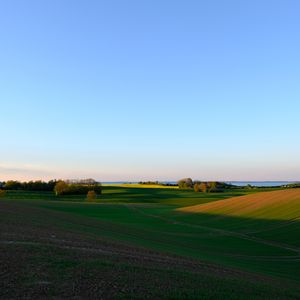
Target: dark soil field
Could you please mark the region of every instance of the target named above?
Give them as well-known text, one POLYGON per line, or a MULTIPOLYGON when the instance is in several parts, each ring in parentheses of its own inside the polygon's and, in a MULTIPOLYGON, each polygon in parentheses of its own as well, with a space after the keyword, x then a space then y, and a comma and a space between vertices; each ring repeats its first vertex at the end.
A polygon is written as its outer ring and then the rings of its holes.
MULTIPOLYGON (((298 262, 291 250, 261 244, 254 255, 262 258, 268 256, 267 260, 275 260, 271 268, 263 259, 260 267, 250 267, 251 263, 247 249, 243 249, 243 238, 229 239, 223 245, 219 244, 218 235, 214 230, 208 232, 196 226, 195 215, 191 215, 189 226, 184 225, 187 221, 187 213, 182 216, 175 209, 182 206, 185 198, 188 204, 204 203, 218 200, 202 196, 198 197, 192 192, 145 190, 141 191, 137 189, 130 191, 121 188, 116 190, 107 189, 99 203, 85 203, 84 199, 74 198, 57 199, 47 193, 10 192, 0 203, 0 299, 7 299, 300 299, 299 279, 297 273, 286 275, 290 266, 284 267, 285 261, 289 264, 292 258, 297 269, 298 262), (108 199, 111 193, 112 202, 103 204, 104 199, 108 199), (272 274, 272 270, 278 266, 278 274, 272 274), (245 265, 238 262, 247 257, 245 265), (206 237, 212 235, 214 243, 206 237), (119 192, 120 200, 114 197, 119 192), (273 250, 269 257, 266 253, 273 250)), ((220 201, 227 195, 221 194, 220 201)), ((232 193, 228 193, 227 198, 232 197, 232 193)))

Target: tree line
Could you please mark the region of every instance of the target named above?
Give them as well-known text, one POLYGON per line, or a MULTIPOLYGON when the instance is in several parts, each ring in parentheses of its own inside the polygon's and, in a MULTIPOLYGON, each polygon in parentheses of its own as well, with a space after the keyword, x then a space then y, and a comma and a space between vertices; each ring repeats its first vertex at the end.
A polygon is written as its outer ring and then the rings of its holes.
POLYGON ((180 189, 194 189, 195 192, 201 192, 205 193, 216 192, 223 192, 225 188, 226 189, 232 187, 231 185, 223 182, 213 181, 194 181, 190 178, 185 178, 178 181, 177 184, 180 189))
POLYGON ((2 182, 1 184, 1 188, 5 190, 19 190, 38 191, 53 191, 55 186, 58 181, 59 180, 51 180, 47 182, 41 181, 42 180, 24 182, 9 180, 10 181, 2 182))
POLYGON ((81 180, 65 180, 67 181, 60 180, 40 181, 42 180, 23 182, 12 180, 0 183, 0 197, 5 195, 6 191, 9 190, 39 191, 41 192, 46 191, 55 191, 56 196, 71 195, 87 195, 87 199, 93 199, 102 193, 102 184, 92 179, 83 179, 81 180))
POLYGON ((175 183, 166 182, 154 181, 139 181, 138 184, 143 185, 153 185, 168 186, 177 186, 177 184, 175 183))

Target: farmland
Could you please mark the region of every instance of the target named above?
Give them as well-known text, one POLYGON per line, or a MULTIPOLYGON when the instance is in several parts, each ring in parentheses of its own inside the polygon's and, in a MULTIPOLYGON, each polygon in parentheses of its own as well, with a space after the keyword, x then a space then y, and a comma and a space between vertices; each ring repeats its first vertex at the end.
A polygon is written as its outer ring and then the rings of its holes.
POLYGON ((220 193, 196 193, 191 190, 180 190, 175 188, 127 186, 111 186, 103 187, 103 194, 93 203, 87 203, 83 196, 56 196, 51 192, 9 191, 0 203, 1 247, 1 263, 4 267, 1 272, 0 297, 11 298, 15 292, 30 298, 63 296, 85 298, 139 299, 144 298, 203 299, 296 299, 300 297, 298 286, 300 279, 299 241, 300 231, 300 190, 252 189, 235 189, 220 193))

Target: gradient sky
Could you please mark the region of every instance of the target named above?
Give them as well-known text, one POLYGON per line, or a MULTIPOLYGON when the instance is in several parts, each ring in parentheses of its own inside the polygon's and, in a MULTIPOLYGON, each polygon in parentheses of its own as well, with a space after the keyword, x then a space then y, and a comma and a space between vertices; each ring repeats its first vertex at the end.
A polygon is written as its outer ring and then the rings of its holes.
POLYGON ((166 0, 80 0, 1 0, 0 5, 0 117, 1 134, 0 155, 0 179, 36 179, 92 177, 104 181, 157 179, 162 180, 176 180, 183 177, 208 180, 300 180, 300 1, 296 0, 205 0, 186 1, 166 0))

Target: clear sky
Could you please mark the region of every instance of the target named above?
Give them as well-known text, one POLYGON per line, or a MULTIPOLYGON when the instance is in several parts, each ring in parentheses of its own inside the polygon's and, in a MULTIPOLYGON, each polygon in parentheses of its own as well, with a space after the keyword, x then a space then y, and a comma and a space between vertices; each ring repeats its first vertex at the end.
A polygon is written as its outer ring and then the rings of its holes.
POLYGON ((0 5, 0 112, 1 139, 0 146, 0 179, 36 179, 92 177, 104 181, 157 179, 162 180, 174 180, 184 177, 207 180, 300 180, 300 1, 296 0, 202 0, 105 0, 1 0, 0 5))

